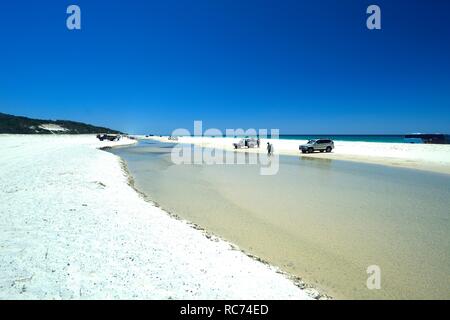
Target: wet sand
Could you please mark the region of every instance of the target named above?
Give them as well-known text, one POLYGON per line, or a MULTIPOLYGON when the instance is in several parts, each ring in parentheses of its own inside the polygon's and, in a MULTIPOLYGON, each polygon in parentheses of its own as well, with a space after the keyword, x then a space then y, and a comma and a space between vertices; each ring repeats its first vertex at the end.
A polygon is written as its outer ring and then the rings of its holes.
MULTIPOLYGON (((268 141, 274 146, 276 154, 285 155, 297 156, 305 158, 324 159, 341 160, 389 166, 394 167, 406 168, 439 173, 450 174, 450 145, 436 144, 381 143, 377 142, 335 141, 335 149, 330 153, 301 154, 298 148, 300 144, 306 144, 307 140, 269 139, 261 139, 262 149, 241 149, 236 152, 252 153, 265 152, 265 146, 268 141)), ((232 143, 241 140, 238 138, 218 137, 214 138, 208 137, 197 137, 179 137, 178 142, 183 143, 194 144, 202 147, 228 150, 233 151, 232 143)), ((144 137, 139 138, 154 140, 161 142, 171 142, 167 136, 157 137, 153 136, 148 138, 144 137)))
POLYGON ((236 244, 243 250, 256 255, 315 286, 336 298, 400 299, 407 298, 449 298, 450 246, 449 231, 450 177, 445 175, 392 167, 326 159, 286 156, 280 156, 280 172, 273 176, 260 176, 258 166, 240 165, 173 165, 170 159, 170 146, 146 141, 137 146, 113 151, 126 161, 138 188, 164 208, 236 244), (382 273, 382 290, 368 290, 366 286, 367 275, 366 270, 369 265, 379 265, 382 273))

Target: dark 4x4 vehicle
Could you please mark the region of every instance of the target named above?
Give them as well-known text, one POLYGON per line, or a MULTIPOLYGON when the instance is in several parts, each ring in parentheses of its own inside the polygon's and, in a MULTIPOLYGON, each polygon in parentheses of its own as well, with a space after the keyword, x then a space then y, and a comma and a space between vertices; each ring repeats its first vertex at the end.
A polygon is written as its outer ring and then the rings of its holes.
POLYGON ((332 140, 324 139, 320 139, 316 140, 311 140, 306 143, 308 144, 301 145, 299 146, 299 150, 303 153, 313 153, 314 151, 327 152, 331 152, 334 148, 334 143, 332 140))
POLYGON ((121 135, 113 134, 98 134, 96 137, 101 141, 107 140, 110 141, 119 141, 121 137, 119 136, 121 135))

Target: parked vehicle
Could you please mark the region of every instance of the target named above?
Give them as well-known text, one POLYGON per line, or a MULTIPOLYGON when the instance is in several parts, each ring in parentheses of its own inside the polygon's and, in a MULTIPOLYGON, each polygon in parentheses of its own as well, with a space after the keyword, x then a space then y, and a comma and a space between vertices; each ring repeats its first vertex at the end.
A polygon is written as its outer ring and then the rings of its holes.
POLYGON ((235 143, 233 143, 233 145, 235 149, 246 148, 253 148, 257 146, 257 140, 253 138, 244 138, 246 139, 241 139, 239 142, 235 143))
POLYGON ((100 141, 108 140, 111 141, 116 141, 120 140, 121 136, 116 134, 98 134, 97 137, 100 141))
POLYGON ((308 144, 301 145, 299 146, 299 150, 303 153, 313 153, 314 151, 327 152, 331 152, 334 148, 334 143, 332 140, 324 139, 316 139, 314 140, 310 140, 306 143, 308 144))
POLYGON ((405 142, 410 143, 416 143, 435 144, 450 144, 450 135, 440 134, 423 134, 417 133, 419 134, 411 134, 405 135, 405 142))

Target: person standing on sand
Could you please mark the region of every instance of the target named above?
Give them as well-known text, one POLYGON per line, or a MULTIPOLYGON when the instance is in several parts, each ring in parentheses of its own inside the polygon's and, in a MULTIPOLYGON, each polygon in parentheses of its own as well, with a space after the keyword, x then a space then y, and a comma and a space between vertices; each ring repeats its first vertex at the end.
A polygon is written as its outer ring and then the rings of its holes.
POLYGON ((267 152, 268 156, 271 156, 273 152, 273 147, 271 143, 267 142, 267 152))
POLYGON ((257 148, 260 148, 260 139, 258 136, 257 141, 257 148))

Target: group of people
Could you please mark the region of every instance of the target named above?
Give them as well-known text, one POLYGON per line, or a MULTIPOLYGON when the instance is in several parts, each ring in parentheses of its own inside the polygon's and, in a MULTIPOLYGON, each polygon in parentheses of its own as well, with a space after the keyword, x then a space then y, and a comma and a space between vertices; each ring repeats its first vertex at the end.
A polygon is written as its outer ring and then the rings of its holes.
MULTIPOLYGON (((273 154, 273 150, 274 150, 273 146, 274 145, 269 142, 267 142, 267 152, 268 156, 272 156, 273 154)), ((251 139, 243 139, 244 141, 244 145, 245 147, 249 147, 249 140, 251 139)), ((256 141, 257 148, 260 148, 260 138, 258 137, 256 141)), ((235 147, 236 149, 236 146, 235 147)))

